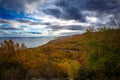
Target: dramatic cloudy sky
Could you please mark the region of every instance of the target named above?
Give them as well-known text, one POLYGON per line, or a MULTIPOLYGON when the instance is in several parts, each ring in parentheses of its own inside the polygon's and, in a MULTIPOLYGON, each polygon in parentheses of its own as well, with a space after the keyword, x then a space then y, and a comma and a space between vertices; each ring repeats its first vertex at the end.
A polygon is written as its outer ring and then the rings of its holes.
POLYGON ((120 0, 0 0, 0 37, 24 37, 51 36, 62 36, 75 34, 79 34, 85 32, 85 31, 89 26, 93 26, 100 27, 98 26, 108 25, 110 20, 114 15, 119 13, 120 11, 120 0))

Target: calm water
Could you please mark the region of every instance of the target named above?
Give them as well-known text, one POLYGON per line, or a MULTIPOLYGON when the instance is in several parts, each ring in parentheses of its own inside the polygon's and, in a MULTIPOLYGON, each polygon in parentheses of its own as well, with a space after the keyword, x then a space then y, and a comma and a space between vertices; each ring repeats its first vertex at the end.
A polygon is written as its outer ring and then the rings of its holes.
POLYGON ((47 43, 50 41, 56 39, 52 37, 8 37, 6 38, 5 36, 4 38, 0 38, 0 43, 4 41, 5 40, 9 40, 10 39, 14 41, 15 42, 21 43, 19 44, 25 43, 25 44, 28 48, 37 47, 47 43))

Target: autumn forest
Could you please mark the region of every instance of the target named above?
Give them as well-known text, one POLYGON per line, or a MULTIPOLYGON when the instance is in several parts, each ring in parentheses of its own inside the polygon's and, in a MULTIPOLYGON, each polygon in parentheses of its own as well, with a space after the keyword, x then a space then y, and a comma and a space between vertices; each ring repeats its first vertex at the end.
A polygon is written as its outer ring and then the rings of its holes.
POLYGON ((92 28, 88 29, 87 32, 79 35, 70 36, 66 37, 61 37, 46 44, 45 45, 34 48, 28 48, 23 44, 16 43, 11 40, 6 40, 0 44, 0 80, 33 80, 33 78, 36 80, 40 79, 41 80, 44 78, 44 80, 55 80, 53 79, 60 80, 71 80, 69 79, 78 80, 120 80, 120 30, 119 28, 115 29, 111 28, 107 28, 103 27, 105 28, 100 28, 96 30, 92 28))

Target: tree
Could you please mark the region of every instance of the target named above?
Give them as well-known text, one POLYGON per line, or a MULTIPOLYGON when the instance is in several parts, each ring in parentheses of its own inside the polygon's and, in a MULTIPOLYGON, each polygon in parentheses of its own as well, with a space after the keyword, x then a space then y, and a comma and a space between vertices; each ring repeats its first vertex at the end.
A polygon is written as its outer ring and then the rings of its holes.
POLYGON ((6 40, 0 44, 0 80, 9 80, 7 79, 12 80, 23 80, 24 77, 25 79, 25 74, 27 69, 26 68, 20 61, 16 59, 19 55, 17 52, 19 49, 19 51, 25 49, 25 48, 24 44, 23 47, 21 44, 21 47, 19 43, 15 43, 11 40, 6 40))
POLYGON ((19 43, 15 43, 11 40, 6 40, 0 44, 0 56, 1 54, 0 59, 2 59, 8 61, 10 61, 12 58, 12 60, 17 57, 17 51, 20 50, 26 49, 26 46, 23 44, 20 45, 19 43))

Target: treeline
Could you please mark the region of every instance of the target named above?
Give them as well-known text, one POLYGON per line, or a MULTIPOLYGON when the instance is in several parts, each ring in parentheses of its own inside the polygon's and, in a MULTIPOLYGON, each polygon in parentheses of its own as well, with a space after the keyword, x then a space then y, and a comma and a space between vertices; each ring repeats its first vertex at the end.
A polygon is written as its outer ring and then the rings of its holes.
POLYGON ((42 78, 58 78, 61 80, 69 79, 80 80, 120 80, 120 33, 120 29, 104 28, 100 28, 96 31, 92 28, 91 28, 87 30, 87 32, 81 35, 77 35, 65 38, 62 38, 52 41, 45 45, 35 48, 28 48, 23 44, 15 43, 11 40, 7 40, 1 43, 0 48, 0 80, 30 80, 33 78, 39 79, 42 78))

